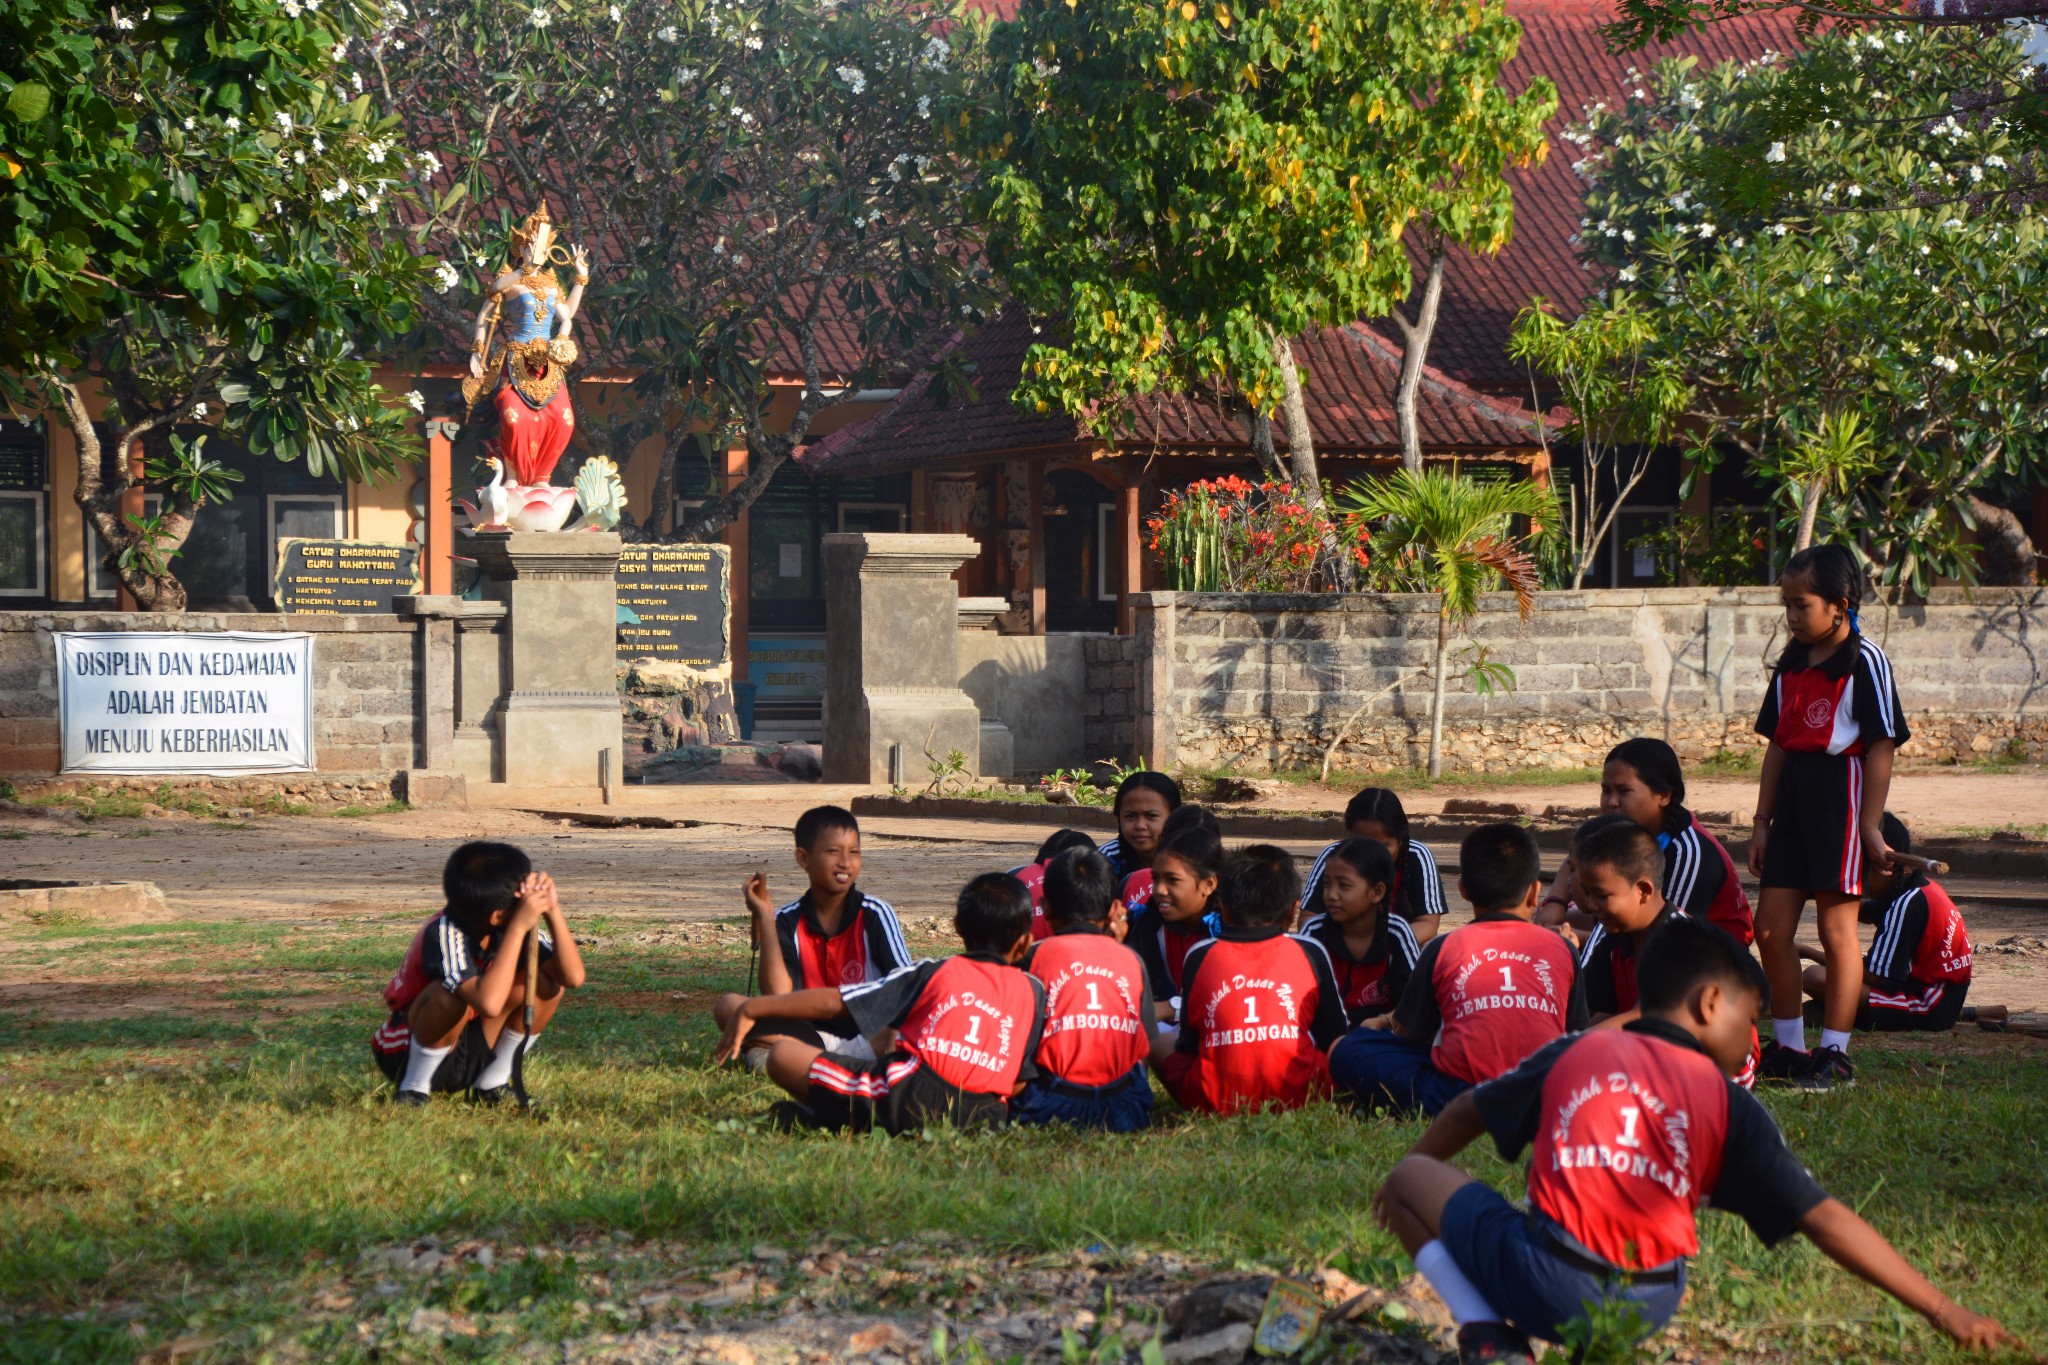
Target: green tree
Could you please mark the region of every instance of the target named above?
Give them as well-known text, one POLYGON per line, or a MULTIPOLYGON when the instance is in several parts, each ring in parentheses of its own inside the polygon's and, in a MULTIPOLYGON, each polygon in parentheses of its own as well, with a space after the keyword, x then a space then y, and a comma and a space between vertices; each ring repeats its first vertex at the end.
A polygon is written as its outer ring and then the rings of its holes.
POLYGON ((1342 510, 1379 524, 1370 538, 1375 558, 1404 558, 1439 597, 1433 667, 1427 771, 1430 777, 1441 776, 1443 711, 1451 636, 1477 614, 1479 594, 1501 580, 1514 593, 1524 618, 1532 610, 1538 585, 1535 565, 1512 526, 1518 516, 1540 524, 1555 516, 1554 500, 1544 488, 1523 479, 1478 480, 1453 469, 1431 468, 1417 471, 1407 469, 1345 489, 1336 499, 1342 510))
POLYGON ((447 336, 466 336, 486 273, 502 257, 507 227, 545 198, 565 239, 593 245, 593 285, 577 326, 589 361, 636 372, 635 416, 614 428, 613 454, 622 460, 646 435, 664 436, 663 461, 645 526, 664 533, 681 462, 721 453, 732 439, 745 443, 749 461, 744 481, 689 516, 678 538, 707 539, 743 512, 811 432, 816 415, 854 390, 903 381, 902 367, 930 359, 949 333, 988 304, 977 236, 964 206, 971 170, 956 147, 986 25, 913 0, 772 0, 746 7, 684 0, 538 0, 531 4, 456 3, 395 12, 372 44, 386 96, 420 140, 430 137, 447 167, 446 185, 412 217, 414 235, 476 268, 444 277, 450 292, 431 301, 434 321, 447 336), (799 374, 796 393, 770 386, 777 361, 799 374))
POLYGON ((1646 97, 1604 110, 1566 134, 1586 152, 1577 165, 1589 183, 1580 250, 1596 270, 1655 310, 1654 354, 1689 391, 1684 424, 1697 442, 1694 476, 1732 450, 1784 489, 1783 524, 1798 527, 1810 481, 1798 472, 1803 442, 1852 411, 1870 436, 1872 467, 1815 510, 1821 533, 1863 540, 1884 579, 1922 590, 1938 575, 1973 577, 1974 494, 2041 481, 2048 416, 2048 224, 2027 192, 2033 172, 2004 113, 1958 107, 1950 80, 1955 49, 1998 49, 2009 91, 2034 84, 2019 36, 1891 25, 1819 33, 1798 56, 1700 69, 1691 61, 1662 63, 1642 81, 1646 97))
POLYGON ((1026 0, 1017 19, 993 30, 994 110, 983 132, 991 205, 991 257, 1013 292, 1037 315, 1056 320, 1057 335, 1031 348, 1017 398, 1024 406, 1082 416, 1106 434, 1128 428, 1133 395, 1210 391, 1250 409, 1255 445, 1276 410, 1288 433, 1292 482, 1319 512, 1320 482, 1291 338, 1309 329, 1387 313, 1409 295, 1412 279, 1402 234, 1420 214, 1443 236, 1489 246, 1505 239, 1509 218, 1503 167, 1542 154, 1538 127, 1555 100, 1547 81, 1511 101, 1495 80, 1520 31, 1497 3, 1447 7, 1432 0, 1292 0, 1066 3, 1026 0))
POLYGON ((353 0, 310 6, 298 0, 216 0, 122 11, 71 0, 30 0, 0 8, 0 375, 0 400, 19 411, 46 407, 70 428, 79 450, 77 501, 107 546, 107 564, 147 610, 181 610, 186 594, 169 566, 204 506, 227 497, 232 477, 204 454, 203 431, 175 429, 208 419, 254 452, 358 480, 388 471, 407 451, 409 418, 374 381, 365 355, 411 328, 411 301, 434 262, 372 240, 373 228, 422 168, 400 148, 394 127, 374 113, 346 61, 362 13, 353 0), (158 516, 123 522, 118 504, 133 483, 127 454, 139 446, 164 503, 158 516), (105 396, 106 437, 90 420, 93 389, 105 396))
MULTIPOLYGON (((1579 589, 1625 501, 1645 476, 1658 445, 1666 438, 1687 397, 1683 385, 1650 354, 1657 335, 1654 320, 1626 292, 1593 301, 1568 324, 1540 297, 1518 317, 1510 333, 1508 353, 1532 367, 1532 401, 1535 369, 1551 375, 1573 417, 1563 436, 1579 450, 1577 477, 1568 480, 1562 515, 1562 543, 1570 549, 1569 585, 1579 589), (1616 491, 1610 501, 1603 492, 1610 482, 1616 491)), ((1538 428, 1547 448, 1549 434, 1538 428)))

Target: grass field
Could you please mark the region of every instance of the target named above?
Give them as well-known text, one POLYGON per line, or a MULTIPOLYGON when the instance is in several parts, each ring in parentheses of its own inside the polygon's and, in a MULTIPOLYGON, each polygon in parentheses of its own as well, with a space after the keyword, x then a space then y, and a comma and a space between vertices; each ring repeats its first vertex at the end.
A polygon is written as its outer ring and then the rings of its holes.
MULTIPOLYGON (((416 924, 398 918, 330 924, 181 924, 112 929, 50 923, 0 936, 0 969, 12 982, 66 982, 24 1013, 0 1014, 0 1359, 15 1361, 404 1360, 406 1349, 364 1325, 452 1307, 478 1315, 480 1330, 418 1347, 418 1359, 506 1359, 587 1335, 662 1266, 583 1271, 558 1258, 521 1256, 353 1300, 334 1291, 371 1250, 423 1235, 492 1237, 528 1246, 608 1234, 715 1259, 757 1246, 868 1245, 942 1232, 991 1253, 1166 1249, 1195 1263, 1307 1269, 1333 1263, 1359 1279, 1392 1283, 1409 1267, 1367 1215, 1370 1190, 1418 1129, 1352 1119, 1331 1108, 1223 1122, 1170 1118, 1140 1140, 1029 1133, 903 1141, 773 1136, 756 1122, 770 1097, 758 1078, 707 1068, 706 1001, 745 975, 743 930, 584 921, 593 984, 570 1001, 528 1070, 553 1119, 546 1126, 448 1101, 423 1114, 393 1109, 367 1055, 379 991, 416 924)), ((1848 1095, 1769 1099, 1795 1146, 1830 1190, 1859 1208, 1954 1295, 2048 1345, 2047 1055, 2028 1040, 1969 1036, 1861 1048, 1862 1084, 1848 1095)), ((1696 1358, 1941 1361, 1952 1356, 1916 1321, 1830 1267, 1804 1243, 1765 1252, 1739 1224, 1709 1214, 1680 1337, 1696 1358)), ((1513 1191, 1519 1180, 1491 1155, 1473 1155, 1467 1168, 1513 1191)))

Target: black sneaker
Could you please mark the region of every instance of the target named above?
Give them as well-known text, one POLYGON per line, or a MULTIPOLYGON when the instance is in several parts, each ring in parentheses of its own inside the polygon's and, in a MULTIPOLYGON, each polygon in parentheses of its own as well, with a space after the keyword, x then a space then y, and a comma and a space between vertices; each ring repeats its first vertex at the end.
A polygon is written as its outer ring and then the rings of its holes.
POLYGON ((1459 1365, 1534 1365, 1533 1348, 1525 1335, 1504 1323, 1476 1322, 1459 1327, 1457 1335, 1459 1365))
POLYGON ((1785 1046, 1774 1041, 1767 1041, 1762 1044, 1756 1075, 1757 1084, 1784 1085, 1800 1085, 1811 1068, 1813 1054, 1785 1046))
POLYGON ((1835 1047, 1820 1047, 1813 1051, 1807 1073, 1796 1083, 1801 1090, 1816 1092, 1824 1092, 1839 1088, 1853 1087, 1855 1083, 1854 1067, 1845 1051, 1835 1047))
POLYGON ((473 1102, 488 1107, 497 1107, 504 1101, 509 1090, 509 1084, 490 1088, 475 1088, 469 1093, 473 1102))
POLYGON ((400 1090, 395 1093, 392 1103, 397 1106, 412 1108, 422 1108, 428 1106, 431 1096, 426 1092, 406 1090, 400 1090))

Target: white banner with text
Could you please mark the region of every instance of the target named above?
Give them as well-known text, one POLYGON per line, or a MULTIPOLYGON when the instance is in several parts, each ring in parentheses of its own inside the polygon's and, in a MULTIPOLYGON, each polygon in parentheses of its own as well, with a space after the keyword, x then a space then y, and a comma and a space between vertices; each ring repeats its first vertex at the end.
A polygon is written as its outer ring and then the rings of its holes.
POLYGON ((312 635, 304 633, 58 632, 56 642, 63 773, 224 775, 310 770, 314 767, 312 635))

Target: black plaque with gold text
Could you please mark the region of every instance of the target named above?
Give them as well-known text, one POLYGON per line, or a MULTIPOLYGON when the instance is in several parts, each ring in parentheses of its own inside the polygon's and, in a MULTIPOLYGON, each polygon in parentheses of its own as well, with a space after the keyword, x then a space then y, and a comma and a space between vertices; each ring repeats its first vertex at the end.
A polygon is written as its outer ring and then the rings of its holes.
POLYGON ((309 538, 287 538, 280 541, 274 595, 279 610, 288 613, 321 614, 391 613, 395 596, 418 593, 418 547, 406 545, 309 538))
POLYGON ((719 544, 628 544, 623 547, 617 571, 617 596, 622 611, 618 631, 618 657, 622 660, 649 658, 701 668, 715 668, 729 663, 729 549, 719 544), (625 617, 629 611, 638 623, 625 617))

